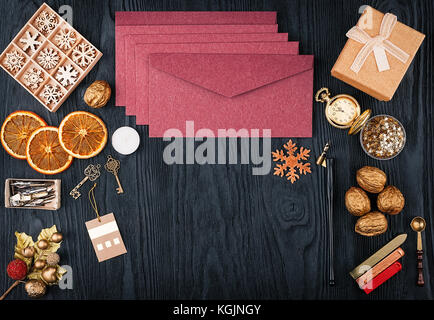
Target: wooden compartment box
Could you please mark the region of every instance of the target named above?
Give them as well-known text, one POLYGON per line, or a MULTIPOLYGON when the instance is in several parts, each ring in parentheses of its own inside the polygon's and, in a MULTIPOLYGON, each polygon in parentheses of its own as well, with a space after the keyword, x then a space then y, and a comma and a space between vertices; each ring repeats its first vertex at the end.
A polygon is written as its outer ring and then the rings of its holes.
POLYGON ((33 96, 51 112, 55 112, 90 71, 102 56, 101 52, 91 44, 52 9, 45 2, 29 20, 6 48, 0 56, 0 66, 17 81, 33 96))
POLYGON ((53 210, 58 210, 61 205, 61 179, 28 179, 8 178, 5 182, 5 208, 24 209, 32 209, 53 210), (11 205, 10 201, 10 197, 15 193, 11 185, 14 181, 27 182, 44 182, 52 183, 54 189, 54 193, 55 197, 52 201, 41 206, 23 207, 16 207, 11 205))

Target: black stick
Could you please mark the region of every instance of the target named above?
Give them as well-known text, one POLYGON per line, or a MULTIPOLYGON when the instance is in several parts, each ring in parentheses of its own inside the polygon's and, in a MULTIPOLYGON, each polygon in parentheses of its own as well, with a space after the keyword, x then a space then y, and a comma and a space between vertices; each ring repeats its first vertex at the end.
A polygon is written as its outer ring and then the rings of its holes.
POLYGON ((335 286, 334 267, 334 261, 333 226, 333 198, 334 196, 333 191, 334 187, 333 170, 333 159, 326 158, 327 168, 327 200, 328 218, 329 254, 329 286, 335 286))

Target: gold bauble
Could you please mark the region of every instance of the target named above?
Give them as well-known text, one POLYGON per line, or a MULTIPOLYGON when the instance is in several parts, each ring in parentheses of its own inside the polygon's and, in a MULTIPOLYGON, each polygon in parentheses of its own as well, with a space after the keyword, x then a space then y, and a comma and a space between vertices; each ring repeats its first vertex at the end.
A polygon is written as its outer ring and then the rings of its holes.
POLYGON ((46 285, 40 280, 33 279, 28 281, 27 281, 25 285, 25 289, 29 297, 34 298, 38 298, 43 296, 46 292, 46 285))
POLYGON ((62 241, 63 240, 63 236, 62 233, 58 232, 56 232, 52 234, 51 238, 50 238, 52 242, 58 243, 62 241))
POLYGON ((57 275, 56 277, 57 269, 58 268, 51 266, 49 266, 42 271, 41 275, 44 280, 48 283, 55 283, 57 280, 57 275))
POLYGON ((35 251, 34 247, 27 247, 22 249, 21 253, 24 257, 29 258, 33 257, 35 253, 35 251))
POLYGON ((37 245, 39 249, 44 250, 48 248, 49 244, 50 243, 46 240, 42 239, 38 241, 37 245))
POLYGON ((34 266, 36 269, 40 270, 44 268, 47 264, 45 260, 43 260, 39 259, 35 261, 34 266))

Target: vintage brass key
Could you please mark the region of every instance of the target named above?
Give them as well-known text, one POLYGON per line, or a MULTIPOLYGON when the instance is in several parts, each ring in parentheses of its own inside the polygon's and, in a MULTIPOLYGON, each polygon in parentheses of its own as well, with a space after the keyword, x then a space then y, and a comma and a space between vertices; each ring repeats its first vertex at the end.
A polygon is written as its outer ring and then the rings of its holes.
POLYGON ((106 161, 105 168, 106 170, 114 175, 116 179, 118 186, 116 189, 118 194, 122 194, 124 191, 120 182, 118 175, 118 171, 120 167, 120 161, 113 158, 109 155, 108 158, 107 163, 106 161))
POLYGON ((94 181, 100 176, 100 169, 101 165, 99 164, 95 165, 89 164, 84 171, 85 176, 73 190, 71 190, 70 194, 74 199, 78 199, 81 195, 81 194, 78 190, 87 180, 94 181))

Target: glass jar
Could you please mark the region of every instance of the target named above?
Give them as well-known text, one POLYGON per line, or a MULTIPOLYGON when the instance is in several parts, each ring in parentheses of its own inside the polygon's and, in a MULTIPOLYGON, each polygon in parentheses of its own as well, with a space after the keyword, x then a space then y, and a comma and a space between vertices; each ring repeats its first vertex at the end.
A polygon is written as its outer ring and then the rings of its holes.
POLYGON ((360 141, 362 148, 367 155, 377 160, 389 160, 395 158, 404 148, 406 141, 406 133, 402 124, 395 118, 391 116, 383 114, 379 114, 369 119, 360 131, 360 141))

